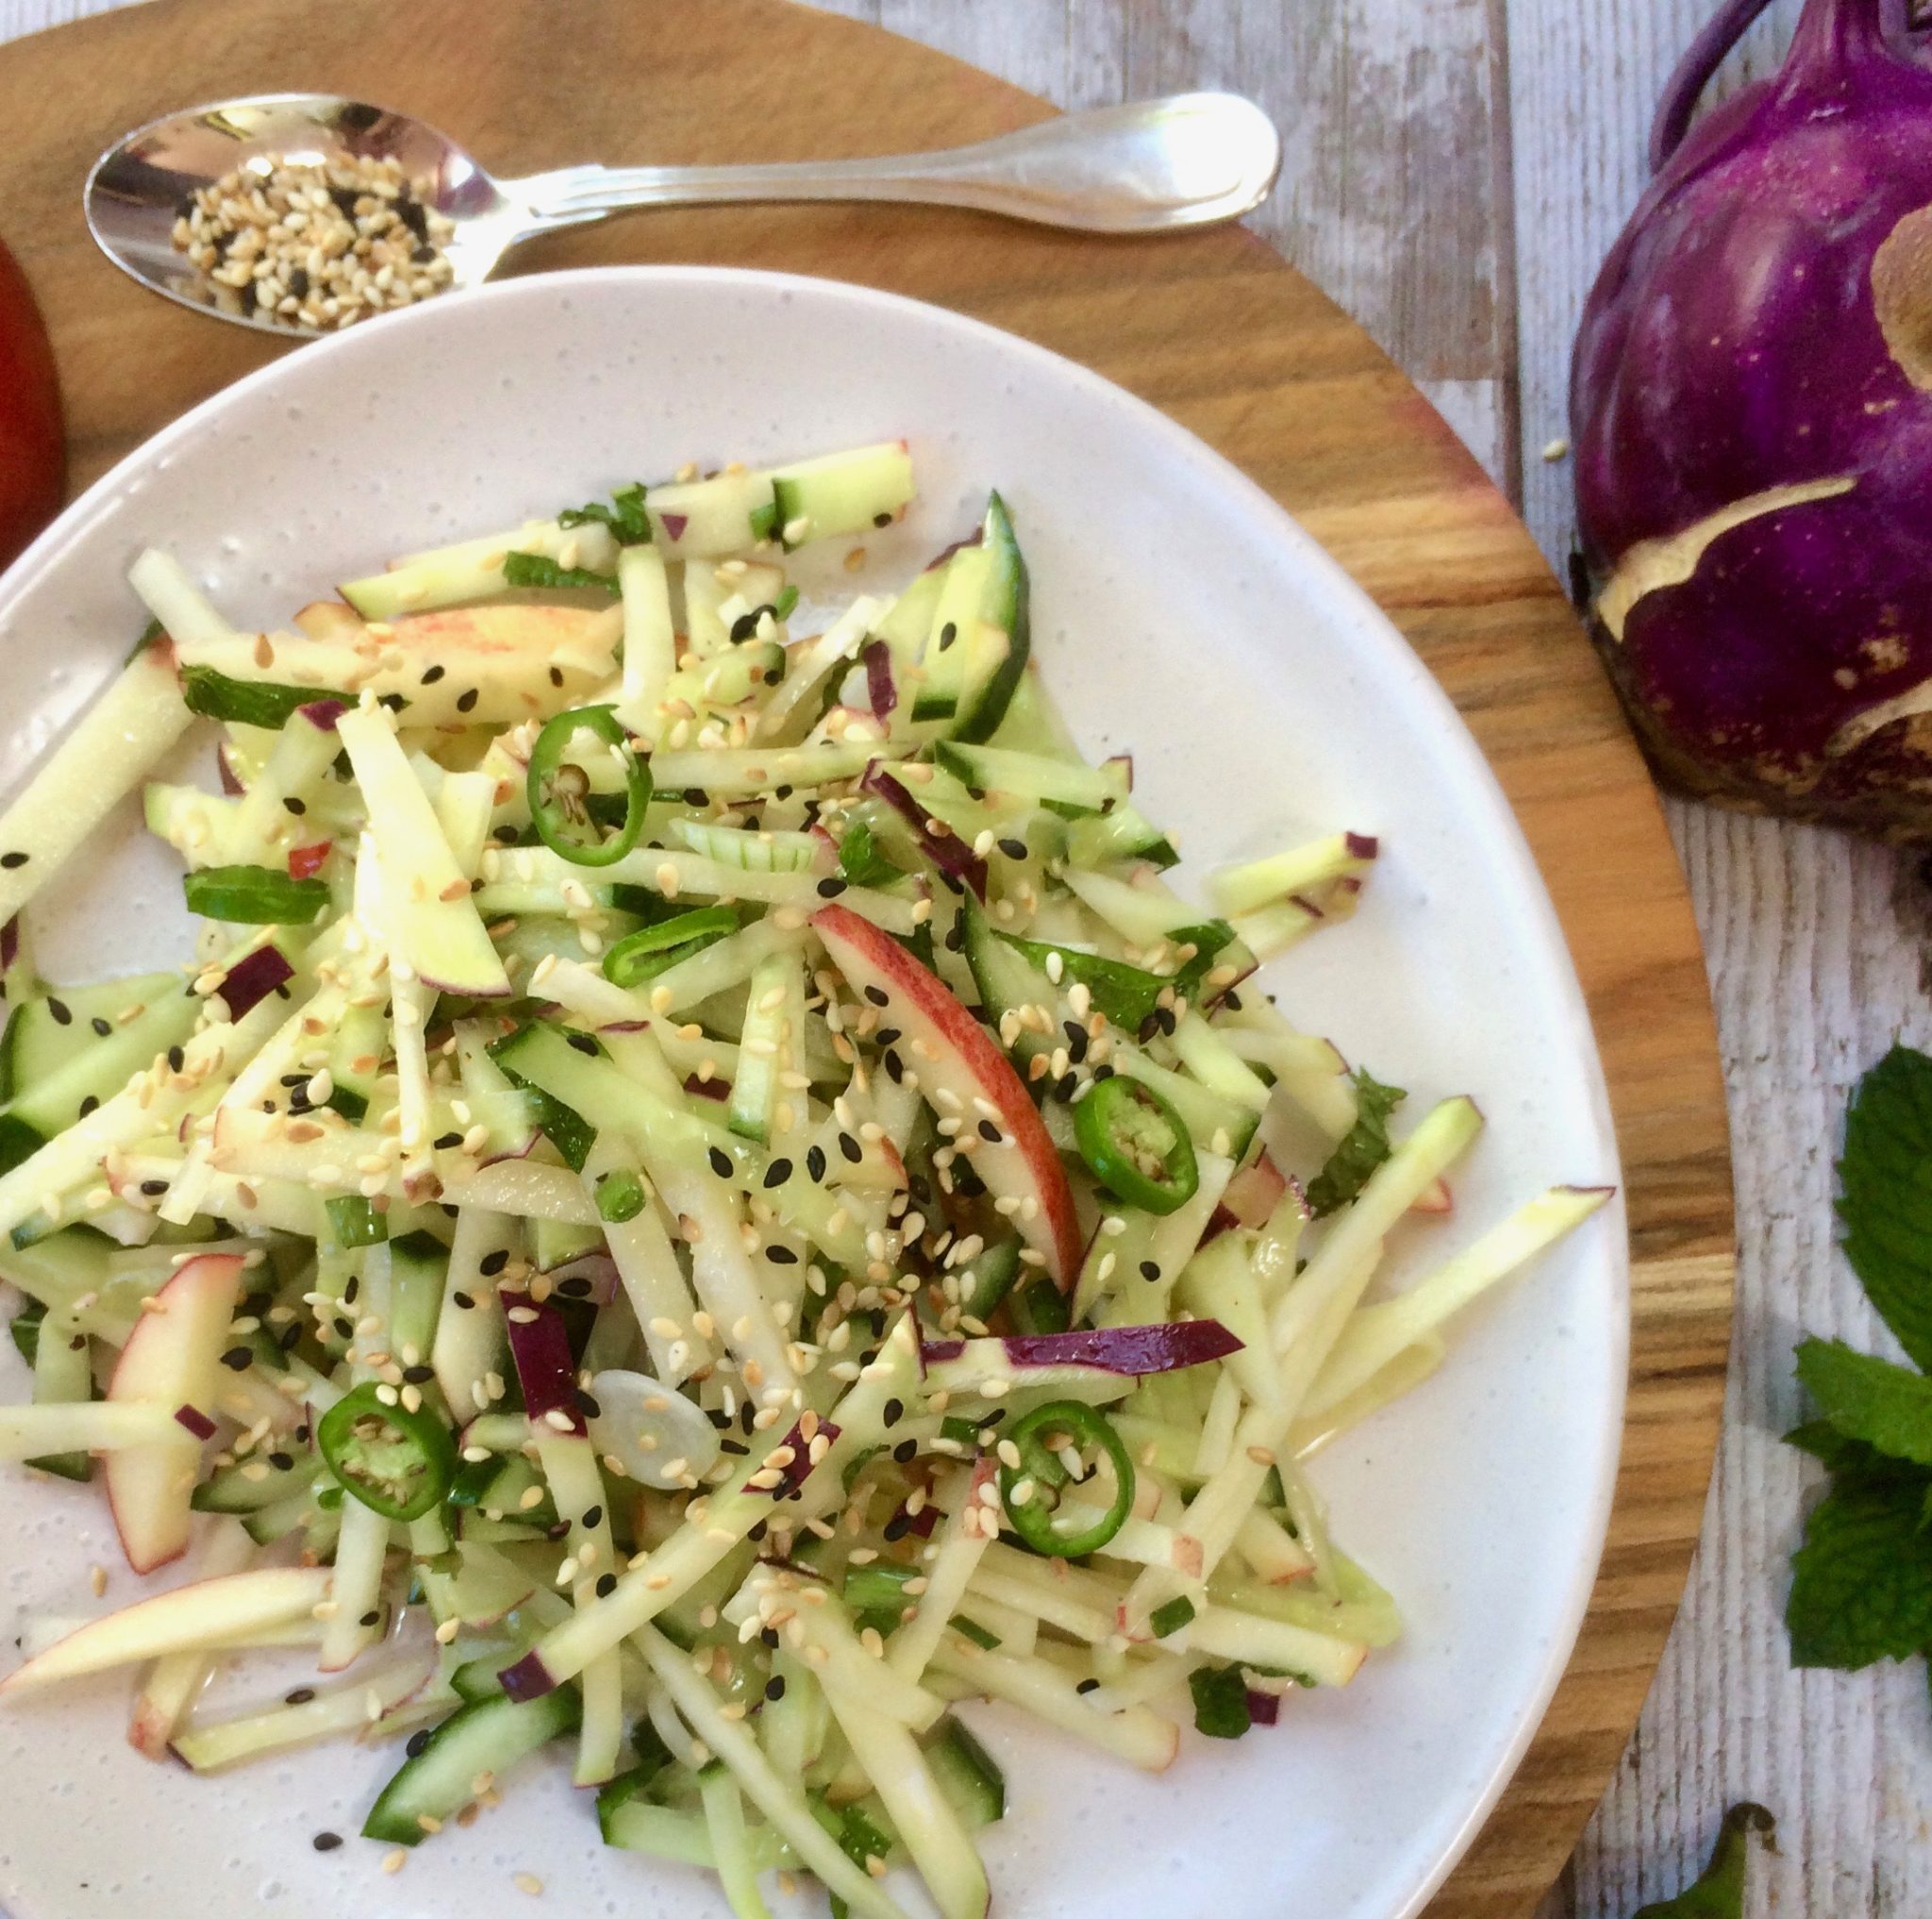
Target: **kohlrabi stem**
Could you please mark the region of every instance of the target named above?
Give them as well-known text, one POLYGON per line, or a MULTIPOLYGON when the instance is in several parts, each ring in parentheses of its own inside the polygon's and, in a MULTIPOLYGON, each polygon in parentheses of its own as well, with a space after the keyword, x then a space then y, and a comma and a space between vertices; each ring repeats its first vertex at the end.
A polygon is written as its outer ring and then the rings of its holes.
POLYGON ((1765 9, 1771 0, 1724 0, 1724 4, 1694 39, 1667 83, 1653 121, 1647 152, 1652 172, 1660 171, 1684 138, 1706 85, 1746 30, 1765 9))

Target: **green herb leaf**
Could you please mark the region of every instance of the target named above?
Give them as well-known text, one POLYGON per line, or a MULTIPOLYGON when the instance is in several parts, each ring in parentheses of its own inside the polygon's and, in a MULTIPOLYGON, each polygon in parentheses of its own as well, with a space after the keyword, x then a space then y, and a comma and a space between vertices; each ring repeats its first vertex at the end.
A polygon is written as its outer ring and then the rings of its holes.
POLYGON ((1196 1729, 1207 1737, 1229 1739, 1241 1737, 1250 1727, 1251 1720, 1245 1683, 1239 1666, 1215 1667, 1202 1666, 1191 1673, 1189 1683, 1194 1705, 1196 1729))
POLYGON ((178 676, 184 702, 192 712, 218 721, 248 725, 271 730, 282 728, 300 708, 327 701, 353 706, 353 698, 322 688, 301 687, 272 682, 237 680, 205 665, 183 665, 178 676))
POLYGON ((565 568, 546 555, 513 551, 505 556, 503 572, 507 586, 521 589, 550 589, 592 588, 614 593, 619 590, 614 576, 581 568, 565 568))
POLYGON ((1852 1669, 1884 1659, 1907 1659, 1932 1644, 1932 1534, 1923 1529, 1924 1482, 1902 1476, 1889 1483, 1840 1483, 1813 1510, 1793 1562, 1793 1580, 1785 1613, 1794 1665, 1852 1669))
POLYGON ((646 488, 641 482, 614 490, 608 505, 592 501, 580 508, 563 509, 558 516, 558 526, 569 528, 588 524, 598 524, 608 527, 621 545, 650 543, 653 535, 645 508, 646 488))
POLYGON ((1918 1466, 1887 1456, 1861 1440, 1847 1437, 1826 1420, 1821 1419, 1805 1423, 1783 1437, 1786 1443, 1820 1460, 1839 1484, 1890 1484, 1905 1480, 1915 1486, 1932 1488, 1932 1474, 1918 1466))
POLYGON ((902 871, 884 856, 870 826, 861 820, 853 824, 841 837, 839 847, 840 874, 850 885, 874 887, 891 883, 904 876, 902 871))
POLYGON ((1847 1113, 1843 1154, 1839 1166, 1841 1193, 1838 1210, 1845 1226, 1844 1250, 1874 1305, 1917 1366, 1932 1370, 1932 1058, 1907 1047, 1896 1046, 1859 1081, 1847 1113))
POLYGON ((1195 1616, 1195 1608, 1187 1597, 1179 1596, 1161 1605, 1152 1611, 1149 1622, 1151 1631, 1156 1639, 1165 1638, 1190 1624, 1195 1616))
POLYGON ((1876 1357, 1859 1353, 1840 1342, 1807 1339, 1797 1348, 1797 1375, 1825 1419, 1840 1434, 1860 1441, 1888 1457, 1932 1467, 1932 1379, 1876 1357))
POLYGON ((250 865, 213 866, 182 876, 185 902, 190 912, 226 923, 253 925, 308 925, 330 903, 328 884, 317 878, 296 879, 284 871, 250 865))
POLYGON ((1632 1919, 1741 1919, 1746 1885, 1750 1833, 1757 1831, 1769 1840, 1776 1826, 1772 1814, 1761 1806, 1746 1802, 1727 1811, 1706 1872, 1677 1897, 1641 1908, 1632 1919))
POLYGON ((1323 1217, 1352 1202, 1374 1171, 1389 1158, 1391 1148, 1387 1121, 1407 1095, 1404 1090, 1379 1083, 1364 1069, 1353 1075, 1357 1098, 1357 1119, 1307 1189, 1307 1197, 1314 1217, 1323 1217))

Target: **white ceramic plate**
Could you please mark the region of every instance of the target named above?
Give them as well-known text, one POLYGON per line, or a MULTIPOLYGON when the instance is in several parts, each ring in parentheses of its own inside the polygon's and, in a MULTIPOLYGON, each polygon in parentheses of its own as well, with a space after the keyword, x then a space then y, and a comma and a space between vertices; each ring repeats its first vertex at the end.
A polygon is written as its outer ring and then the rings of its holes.
MULTIPOLYGON (((631 269, 523 279, 305 348, 215 397, 162 433, 78 501, 0 584, 0 709, 10 717, 0 777, 10 785, 124 654, 142 621, 123 575, 142 544, 171 546, 241 624, 275 626, 325 587, 404 551, 514 522, 693 459, 771 459, 906 434, 923 489, 907 526, 875 542, 865 580, 894 581, 974 521, 989 483, 1009 500, 1032 567, 1037 650, 1087 749, 1134 749, 1141 805, 1180 831, 1190 873, 1343 825, 1380 834, 1386 852, 1358 918, 1278 962, 1266 981, 1293 1017, 1424 1101, 1468 1090, 1491 1124, 1457 1180, 1457 1216, 1406 1229, 1399 1270, 1412 1270, 1547 1183, 1616 1178, 1612 1126, 1584 1008, 1551 908, 1499 790, 1452 708, 1391 626, 1306 535, 1239 473, 1153 410, 1066 360, 944 311, 837 283, 701 269, 631 269)), ((1623 1219, 1614 1209, 1543 1260, 1533 1280, 1483 1309, 1437 1378, 1337 1446, 1317 1470, 1341 1541, 1397 1594, 1409 1633, 1345 1692, 1307 1694, 1238 1744, 1189 1738, 1169 1775, 1146 1778, 993 1710, 971 1714, 1008 1771, 1009 1818, 986 1837, 996 1910, 1018 1919, 1407 1918, 1445 1874, 1506 1783, 1566 1662, 1600 1550, 1620 1435, 1627 1321, 1623 1219)), ((0 1708, 0 1904, 17 1919, 189 1919, 261 1908, 290 1919, 510 1909, 510 1873, 535 1872, 565 1911, 635 1918, 724 1911, 707 1876, 606 1850, 562 1772, 518 1780, 504 1809, 421 1848, 392 1879, 365 1842, 313 1853, 319 1828, 352 1834, 393 1756, 328 1747, 212 1782, 139 1760, 124 1742, 125 1681, 110 1679, 0 1708)), ((86 979, 186 954, 172 860, 142 844, 130 806, 118 850, 61 884, 41 915, 51 976, 86 979)), ((0 1634, 30 1610, 95 1611, 86 1569, 122 1564, 96 1493, 40 1485, 0 1477, 0 1634)), ((106 1604, 125 1603, 136 1581, 116 1570, 106 1604)))

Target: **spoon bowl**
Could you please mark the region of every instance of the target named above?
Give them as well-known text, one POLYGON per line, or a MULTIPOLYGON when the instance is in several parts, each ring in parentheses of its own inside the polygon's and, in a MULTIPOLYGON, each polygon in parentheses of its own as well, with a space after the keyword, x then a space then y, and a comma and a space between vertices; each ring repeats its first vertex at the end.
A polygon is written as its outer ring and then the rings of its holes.
POLYGON ((496 178, 443 133, 409 115, 332 94, 297 93, 249 96, 171 113, 133 131, 98 159, 87 179, 83 202, 92 236, 112 261, 146 287, 195 310, 289 338, 313 329, 219 304, 217 291, 173 243, 173 227, 196 192, 236 170, 372 158, 396 160, 420 199, 455 227, 442 248, 453 272, 446 292, 475 287, 493 275, 513 246, 545 232, 650 206, 812 200, 869 200, 948 205, 1093 232, 1148 234, 1238 219, 1267 197, 1280 166, 1280 138, 1262 109, 1239 95, 1203 92, 1075 112, 967 146, 880 159, 708 167, 571 167, 519 178, 496 178))

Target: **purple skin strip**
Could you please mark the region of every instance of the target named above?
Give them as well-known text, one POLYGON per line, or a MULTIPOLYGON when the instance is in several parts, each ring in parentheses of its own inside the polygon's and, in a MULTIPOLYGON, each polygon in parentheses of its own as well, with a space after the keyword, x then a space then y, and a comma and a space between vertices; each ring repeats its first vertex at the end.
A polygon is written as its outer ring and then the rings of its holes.
POLYGON ((553 1411, 564 1413, 571 1423, 567 1430, 577 1436, 588 1430, 576 1402, 576 1383, 567 1330, 562 1316, 548 1302, 535 1303, 527 1295, 505 1290, 498 1293, 505 1309, 508 1342, 529 1420, 556 1427, 548 1416, 553 1411), (525 1319, 513 1316, 524 1312, 534 1316, 525 1319))
POLYGON ((271 943, 248 953, 228 971, 220 993, 232 1019, 240 1019, 268 995, 292 977, 293 969, 284 955, 271 943))
POLYGON ((332 732, 336 730, 336 723, 340 716, 349 709, 342 702, 330 699, 321 699, 305 705, 297 709, 319 731, 332 732))
MULTIPOLYGON (((1011 1365, 1017 1370, 1069 1365, 1084 1366, 1123 1377, 1141 1377, 1185 1368, 1221 1359, 1241 1348, 1242 1343, 1217 1320, 1207 1319, 1143 1326, 1104 1328, 1008 1338, 1000 1342, 1011 1365)), ((966 1343, 963 1340, 924 1343, 921 1348, 922 1364, 928 1367, 962 1357, 966 1343)))
POLYGON ((885 801, 908 823, 919 841, 923 851, 938 869, 971 887, 982 904, 987 896, 988 871, 985 860, 974 855, 969 846, 953 836, 938 837, 926 827, 924 811, 902 783, 874 761, 861 780, 861 789, 885 801))
MULTIPOLYGON (((774 1501, 784 1500, 799 1488, 814 1468, 809 1457, 809 1443, 802 1435, 800 1427, 795 1424, 780 1443, 791 1449, 792 1461, 782 1470, 782 1478, 770 1491, 774 1501)), ((841 1429, 830 1422, 820 1421, 814 1435, 825 1435, 829 1443, 837 1441, 841 1429)))
POLYGON ((184 1405, 176 1410, 174 1415, 175 1421, 199 1440, 206 1440, 213 1436, 217 1428, 214 1422, 193 1406, 184 1405))

